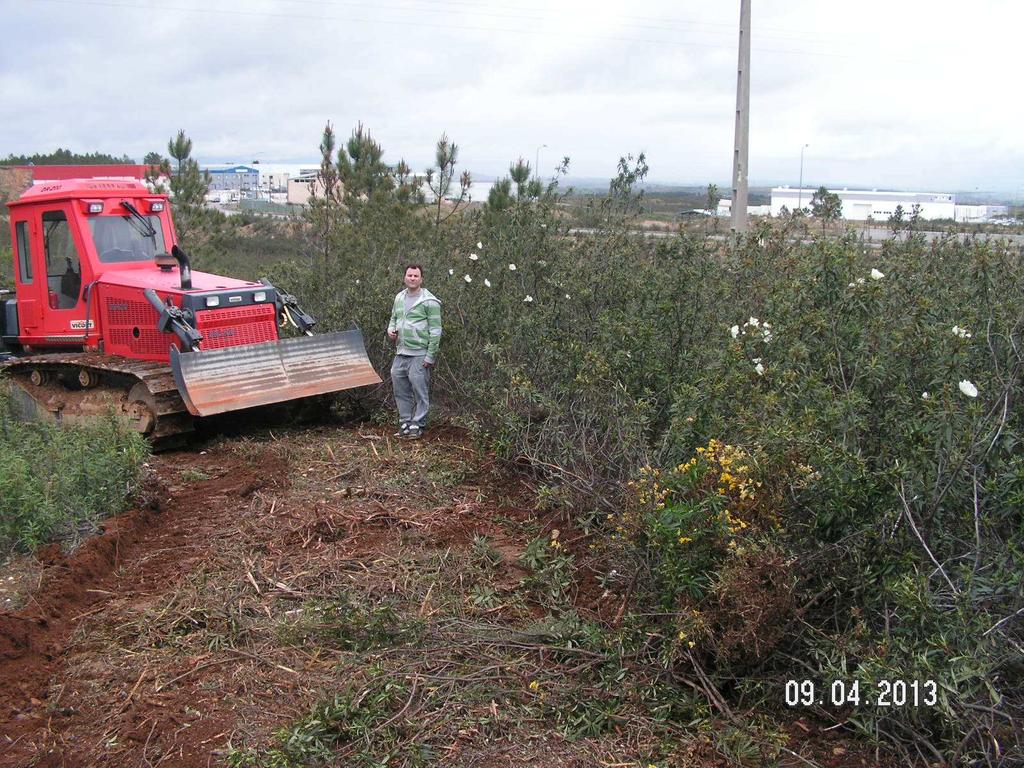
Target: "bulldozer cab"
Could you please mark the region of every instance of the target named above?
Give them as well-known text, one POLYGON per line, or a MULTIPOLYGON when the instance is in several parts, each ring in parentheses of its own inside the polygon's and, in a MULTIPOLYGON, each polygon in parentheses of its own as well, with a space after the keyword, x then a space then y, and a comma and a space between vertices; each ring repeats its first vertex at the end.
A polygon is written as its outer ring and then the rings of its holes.
POLYGON ((89 299, 89 288, 107 269, 152 269, 156 255, 166 250, 174 240, 173 227, 164 221, 166 198, 154 195, 136 181, 71 180, 34 186, 19 199, 9 204, 15 251, 15 277, 18 322, 22 343, 37 348, 62 347, 86 342, 91 347, 90 329, 98 328, 98 310, 89 299))

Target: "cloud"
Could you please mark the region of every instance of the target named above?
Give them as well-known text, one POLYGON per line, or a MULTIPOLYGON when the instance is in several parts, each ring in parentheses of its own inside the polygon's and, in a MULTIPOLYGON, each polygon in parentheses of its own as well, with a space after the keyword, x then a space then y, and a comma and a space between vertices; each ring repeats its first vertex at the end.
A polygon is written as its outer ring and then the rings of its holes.
MULTIPOLYGON (((433 162, 434 144, 443 131, 461 145, 462 165, 481 175, 499 175, 520 155, 533 164, 540 146, 541 167, 550 169, 566 154, 579 176, 611 176, 619 155, 646 151, 656 181, 720 181, 730 176, 736 76, 736 7, 711 4, 689 7, 661 0, 630 8, 608 2, 575 0, 544 7, 493 2, 443 6, 416 0, 381 0, 373 6, 299 0, 230 0, 204 5, 197 0, 96 0, 88 2, 43 0, 5 6, 5 45, 0 51, 0 90, 15 109, 6 109, 3 153, 49 151, 58 146, 136 156, 165 145, 180 127, 193 138, 197 157, 208 160, 316 161, 323 124, 331 120, 342 140, 360 120, 370 128, 392 162, 403 156, 419 171, 433 162)), ((938 188, 1019 184, 1012 167, 1021 160, 1016 133, 1024 108, 1006 89, 1004 73, 1014 71, 1015 33, 1024 17, 1020 4, 996 0, 968 13, 950 0, 932 2, 925 18, 914 5, 865 0, 855 5, 797 1, 754 8, 750 160, 752 180, 796 177, 800 147, 807 142, 806 170, 814 179, 938 188)))

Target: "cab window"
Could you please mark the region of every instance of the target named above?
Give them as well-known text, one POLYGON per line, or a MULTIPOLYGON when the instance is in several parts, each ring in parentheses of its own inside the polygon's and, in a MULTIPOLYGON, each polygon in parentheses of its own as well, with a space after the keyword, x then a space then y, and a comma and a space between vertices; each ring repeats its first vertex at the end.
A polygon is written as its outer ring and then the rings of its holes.
POLYGON ((19 266, 19 279, 24 284, 31 284, 33 280, 31 257, 29 247, 28 222, 22 221, 16 223, 16 234, 17 262, 19 266))
POLYGON ((156 254, 165 251, 163 234, 159 216, 149 215, 140 220, 130 216, 96 216, 89 219, 90 232, 100 261, 104 263, 112 263, 153 260, 156 254))
POLYGON ((82 284, 80 258, 74 243, 67 217, 63 211, 47 211, 42 216, 46 269, 51 309, 66 309, 75 307, 78 302, 82 284))

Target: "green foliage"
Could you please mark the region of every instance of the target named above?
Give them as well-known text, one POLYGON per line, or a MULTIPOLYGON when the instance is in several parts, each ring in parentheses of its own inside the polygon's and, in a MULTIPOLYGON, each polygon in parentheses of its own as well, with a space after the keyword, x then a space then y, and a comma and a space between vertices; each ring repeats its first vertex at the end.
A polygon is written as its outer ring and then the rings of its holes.
POLYGON ((104 153, 96 152, 82 154, 73 152, 67 149, 59 148, 53 152, 45 154, 21 155, 10 154, 4 158, 0 159, 0 165, 96 165, 119 164, 135 164, 134 160, 125 154, 118 158, 104 153))
POLYGON ((467 197, 472 180, 469 171, 462 172, 459 181, 460 186, 459 197, 454 199, 452 209, 442 216, 444 202, 449 196, 454 178, 458 155, 458 146, 448 138, 446 134, 442 134, 437 143, 435 152, 436 168, 428 168, 425 174, 425 181, 434 198, 434 222, 436 227, 454 214, 467 197))
POLYGON ((830 192, 826 187, 822 186, 815 191, 810 202, 811 210, 813 216, 821 221, 824 227, 825 223, 836 221, 840 219, 842 214, 842 201, 838 194, 830 192))
POLYGON ((435 751, 424 744, 409 743, 405 733, 412 731, 408 721, 400 717, 410 694, 406 685, 387 678, 363 688, 349 686, 341 693, 315 706, 304 716, 275 734, 276 745, 266 749, 231 750, 227 758, 230 768, 304 768, 321 765, 336 765, 339 753, 346 755, 344 764, 360 768, 381 768, 394 764, 413 766, 431 764, 435 751))
POLYGON ((171 195, 180 213, 187 216, 191 209, 201 207, 209 189, 210 178, 208 173, 200 170, 198 162, 191 157, 192 143, 183 130, 179 130, 178 134, 168 142, 168 152, 177 163, 170 181, 171 195))
POLYGON ((338 152, 338 175, 344 191, 344 201, 349 210, 349 215, 356 215, 353 206, 358 207, 361 202, 381 196, 386 196, 394 191, 395 185, 391 170, 383 161, 384 150, 372 137, 369 131, 360 123, 354 130, 343 151, 338 152))
POLYGON ((705 209, 712 214, 717 210, 721 197, 718 187, 713 184, 709 184, 706 191, 705 209))
MULTIPOLYGON (((1019 252, 999 243, 950 238, 929 243, 915 233, 871 251, 853 236, 810 239, 799 216, 762 226, 735 245, 688 234, 648 241, 631 230, 644 205, 645 158, 623 158, 606 194, 589 200, 580 213, 588 232, 570 231, 557 183, 533 195, 526 162, 514 163, 485 206, 444 219, 392 194, 367 196, 355 213, 336 207, 337 224, 325 241, 310 241, 344 256, 344 266, 324 274, 299 261, 278 267, 276 277, 305 301, 327 329, 359 323, 375 366, 386 371, 392 353, 382 332, 406 261, 423 263, 426 285, 443 303, 445 329, 433 389, 438 406, 474 423, 497 455, 525 468, 544 487, 560 486, 559 507, 590 521, 600 509, 611 563, 635 584, 630 600, 664 665, 677 670, 698 658, 718 685, 778 703, 779 684, 799 658, 823 679, 932 676, 947 690, 939 715, 902 708, 862 711, 851 722, 899 747, 980 758, 993 749, 981 712, 1018 717, 1021 707, 1021 592, 1024 470, 1019 454, 1024 273, 1019 252)), ((547 537, 536 540, 526 554, 531 595, 561 613, 574 590, 573 560, 547 537)), ((1011 731, 996 730, 1001 750, 1020 748, 1011 731)), ((480 584, 471 598, 484 606, 495 599, 480 584)))
POLYGON ((169 194, 170 190, 165 185, 163 179, 168 179, 172 178, 172 172, 169 159, 164 157, 156 152, 150 152, 146 154, 143 163, 147 167, 144 173, 144 179, 151 189, 160 194, 169 194))
POLYGON ((297 620, 281 625, 279 635, 285 642, 296 645, 307 643, 348 651, 362 651, 405 644, 416 641, 423 623, 416 619, 405 619, 400 616, 395 606, 386 602, 368 604, 354 599, 345 592, 328 599, 307 603, 297 620))
POLYGON ((563 610, 572 603, 572 597, 576 582, 574 575, 574 556, 566 552, 560 538, 560 532, 556 529, 548 536, 542 536, 533 540, 522 553, 521 560, 530 573, 523 583, 526 588, 530 590, 539 603, 553 610, 563 610))
POLYGON ((889 227, 892 229, 894 233, 899 231, 902 227, 905 219, 905 212, 902 206, 898 204, 893 213, 888 219, 889 227))
MULTIPOLYGON (((14 275, 13 254, 10 242, 10 237, 9 220, 5 217, 0 217, 0 289, 14 291, 14 275)), ((9 298, 13 298, 13 296, 5 296, 4 299, 9 298)))
POLYGON ((63 428, 56 425, 17 422, 12 417, 6 382, 0 381, 0 496, 3 512, 0 516, 0 551, 13 549, 29 551, 61 534, 74 538, 82 525, 92 525, 103 518, 121 511, 137 485, 147 449, 141 437, 114 417, 99 418, 88 426, 63 428))

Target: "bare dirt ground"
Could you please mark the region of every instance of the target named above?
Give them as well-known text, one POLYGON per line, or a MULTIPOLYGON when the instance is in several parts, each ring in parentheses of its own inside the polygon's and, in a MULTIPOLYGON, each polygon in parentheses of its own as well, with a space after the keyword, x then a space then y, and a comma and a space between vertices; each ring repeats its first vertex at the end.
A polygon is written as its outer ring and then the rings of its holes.
MULTIPOLYGON (((599 655, 559 639, 557 628, 536 629, 548 613, 544 591, 554 582, 533 583, 523 557, 531 543, 559 528, 567 550, 579 553, 577 579, 565 592, 581 616, 607 620, 619 609, 619 598, 600 587, 586 562, 587 538, 554 512, 538 511, 532 496, 456 430, 441 431, 420 442, 395 442, 381 428, 325 428, 211 441, 201 448, 153 457, 138 508, 106 521, 101 532, 66 555, 57 544, 3 566, 0 577, 0 766, 146 766, 273 765, 287 741, 314 763, 322 742, 336 765, 368 765, 389 756, 402 764, 575 766, 726 765, 708 738, 672 746, 664 763, 665 737, 641 719, 608 721, 591 736, 565 739, 566 728, 593 714, 577 706, 572 680, 600 667, 599 655)), ((803 718, 779 730, 789 747, 822 765, 872 765, 870 755, 803 718)))

